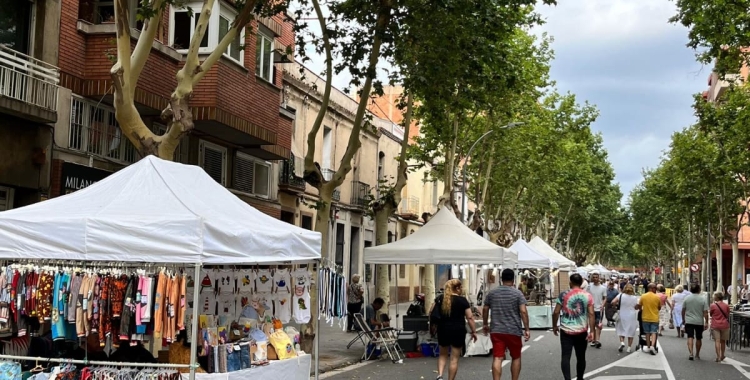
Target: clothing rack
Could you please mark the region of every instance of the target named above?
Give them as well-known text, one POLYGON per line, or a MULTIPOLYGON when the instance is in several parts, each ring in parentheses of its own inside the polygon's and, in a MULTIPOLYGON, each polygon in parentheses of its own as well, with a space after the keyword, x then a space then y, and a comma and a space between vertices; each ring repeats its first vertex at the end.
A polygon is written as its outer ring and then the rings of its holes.
POLYGON ((49 358, 22 356, 4 355, 0 355, 0 359, 19 360, 42 362, 51 362, 63 364, 71 364, 94 365, 106 366, 129 367, 167 368, 191 368, 191 365, 187 364, 152 363, 141 363, 119 362, 95 361, 69 359, 49 358))

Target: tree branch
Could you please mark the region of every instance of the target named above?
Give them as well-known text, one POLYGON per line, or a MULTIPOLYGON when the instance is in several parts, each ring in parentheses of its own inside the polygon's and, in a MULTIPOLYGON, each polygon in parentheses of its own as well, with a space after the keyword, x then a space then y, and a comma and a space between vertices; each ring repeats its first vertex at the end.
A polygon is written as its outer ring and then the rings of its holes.
POLYGON ((192 93, 193 82, 193 78, 200 66, 199 58, 200 46, 204 36, 206 34, 212 11, 215 0, 204 0, 203 6, 190 43, 184 66, 178 73, 178 82, 184 82, 179 84, 176 92, 188 91, 186 93, 177 95, 186 95, 192 93), (186 81, 190 82, 188 86, 186 81))
POLYGON ((152 16, 145 19, 142 30, 132 54, 131 59, 132 84, 131 89, 131 96, 134 96, 134 92, 141 73, 149 57, 158 28, 158 26, 161 21, 164 9, 164 0, 151 0, 149 4, 144 6, 150 7, 156 13, 150 13, 152 16))
POLYGON ((127 102, 132 101, 132 91, 131 89, 134 85, 131 80, 131 48, 129 18, 129 8, 126 0, 115 0, 114 6, 115 10, 116 37, 117 53, 117 61, 110 70, 113 77, 113 84, 116 91, 120 93, 120 100, 127 102))
POLYGON ((406 112, 403 120, 404 132, 404 136, 401 142, 401 151, 399 157, 397 180, 394 188, 393 207, 397 208, 401 200, 401 192, 407 183, 407 176, 408 168, 406 159, 409 143, 409 133, 412 120, 413 106, 413 99, 411 94, 407 94, 407 99, 406 112))
POLYGON ((321 102, 321 106, 307 138, 307 145, 308 149, 304 161, 305 178, 313 181, 308 180, 308 183, 319 188, 322 184, 324 180, 321 170, 315 163, 316 139, 326 115, 330 102, 330 97, 332 86, 333 70, 332 47, 325 19, 320 6, 319 0, 312 0, 315 11, 321 30, 325 56, 326 70, 326 77, 324 90, 321 102), (312 172, 312 176, 307 174, 312 172))

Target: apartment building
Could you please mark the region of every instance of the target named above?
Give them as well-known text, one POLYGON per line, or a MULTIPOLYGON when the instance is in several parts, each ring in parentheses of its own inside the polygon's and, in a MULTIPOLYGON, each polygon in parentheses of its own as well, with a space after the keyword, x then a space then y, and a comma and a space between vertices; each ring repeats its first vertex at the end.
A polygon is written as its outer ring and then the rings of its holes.
MULTIPOLYGON (((273 51, 294 44, 292 25, 281 15, 255 21, 245 29, 195 89, 191 104, 196 128, 180 142, 174 161, 201 166, 212 177, 249 204, 274 217, 282 217, 277 188, 280 168, 291 156, 290 147, 293 115, 281 107, 282 87, 281 56, 273 51)), ((57 196, 81 189, 140 159, 132 144, 123 135, 114 116, 112 81, 109 74, 115 50, 114 2, 110 0, 60 0, 59 45, 60 49, 59 68, 60 88, 56 110, 58 117, 55 124, 52 160, 50 195, 57 196)), ((146 124, 156 133, 163 133, 166 127, 159 117, 176 85, 175 74, 182 65, 199 13, 203 2, 188 3, 181 7, 172 6, 163 15, 151 53, 135 91, 136 105, 146 124)), ((229 1, 219 0, 214 3, 207 33, 201 45, 201 54, 210 54, 237 14, 229 1)), ((136 17, 132 17, 131 24, 135 44, 141 26, 136 17)), ((139 0, 130 0, 130 13, 136 15, 139 0)))
POLYGON ((23 206, 45 199, 49 193, 49 177, 51 158, 53 125, 59 118, 56 108, 58 94, 59 72, 57 67, 58 51, 57 42, 58 38, 60 6, 59 1, 51 0, 20 1, 16 0, 0 0, 0 17, 3 21, 3 31, 0 35, 0 211, 23 206))

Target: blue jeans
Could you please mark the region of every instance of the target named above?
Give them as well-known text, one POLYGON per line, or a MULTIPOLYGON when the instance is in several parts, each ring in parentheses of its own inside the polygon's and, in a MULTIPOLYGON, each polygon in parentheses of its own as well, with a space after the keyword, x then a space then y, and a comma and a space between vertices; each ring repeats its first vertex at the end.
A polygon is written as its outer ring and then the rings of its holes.
POLYGON ((250 353, 251 345, 248 343, 244 344, 240 344, 240 352, 239 350, 240 358, 240 363, 241 369, 247 369, 251 368, 251 355, 250 353))
POLYGON ((231 372, 238 371, 242 369, 241 356, 241 350, 235 350, 233 345, 230 344, 226 345, 227 349, 227 372, 231 372))

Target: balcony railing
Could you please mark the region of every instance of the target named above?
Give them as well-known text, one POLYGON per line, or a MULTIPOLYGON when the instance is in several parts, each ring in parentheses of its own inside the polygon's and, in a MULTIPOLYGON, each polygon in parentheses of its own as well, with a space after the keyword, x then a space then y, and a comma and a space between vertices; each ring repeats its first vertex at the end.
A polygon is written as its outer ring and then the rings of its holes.
POLYGON ((0 45, 0 96, 7 97, 51 111, 56 111, 57 106, 59 75, 59 68, 37 59, 0 45))
POLYGON ((279 185, 283 187, 300 191, 304 191, 306 187, 304 179, 296 173, 296 169, 301 166, 298 161, 302 159, 292 155, 289 160, 285 160, 281 168, 280 172, 279 185))
POLYGON ((340 202, 341 198, 341 193, 340 189, 334 189, 334 190, 332 194, 332 200, 338 202, 340 202))
POLYGON ((368 206, 368 197, 370 190, 370 185, 359 181, 352 181, 351 204, 360 207, 364 207, 368 206))
POLYGON ((323 175, 324 180, 329 181, 331 181, 335 172, 335 170, 327 168, 322 168, 321 171, 323 175))
POLYGON ((415 196, 410 196, 408 197, 402 198, 401 203, 398 211, 402 214, 406 214, 419 215, 419 198, 415 196))
POLYGON ((136 161, 136 151, 134 146, 123 134, 115 118, 114 110, 106 107, 97 107, 92 103, 74 96, 71 103, 71 115, 68 148, 88 153, 94 155, 132 163, 136 161))

